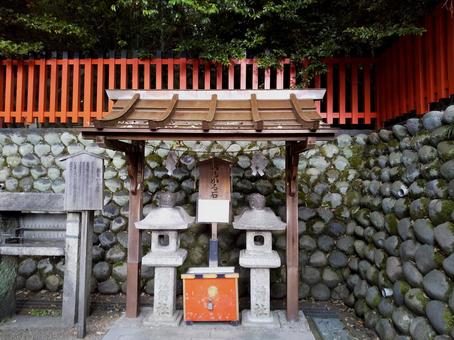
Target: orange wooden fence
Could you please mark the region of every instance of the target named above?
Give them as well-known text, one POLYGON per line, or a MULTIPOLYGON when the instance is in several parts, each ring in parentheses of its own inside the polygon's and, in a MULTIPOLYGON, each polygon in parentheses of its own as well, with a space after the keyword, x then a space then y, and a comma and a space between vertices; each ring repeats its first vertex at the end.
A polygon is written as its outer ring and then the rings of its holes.
POLYGON ((454 95, 454 16, 445 8, 437 7, 434 12, 426 16, 424 23, 427 32, 420 36, 409 36, 401 38, 377 58, 377 110, 378 126, 381 126, 384 122, 392 120, 408 113, 422 114, 430 109, 430 104, 454 95))
MULTIPOLYGON (((198 59, 174 58, 170 59, 106 58, 90 59, 66 58, 54 59, 6 60, 0 61, 0 118, 5 123, 68 123, 88 125, 93 118, 99 118, 107 114, 111 103, 106 99, 105 89, 275 89, 290 88, 295 86, 298 71, 296 66, 287 59, 282 61, 280 68, 268 69, 259 68, 255 59, 234 60, 229 66, 207 63, 198 59)), ((327 95, 324 101, 318 104, 318 108, 326 122, 333 124, 361 123, 370 124, 376 118, 375 107, 375 65, 372 59, 326 59, 328 73, 314 79, 312 86, 327 88, 327 95)))
MULTIPOLYGON (((282 60, 280 68, 270 69, 259 68, 256 59, 245 59, 231 62, 230 66, 208 63, 198 59, 174 58, 143 59, 122 57, 118 58, 64 58, 17 60, 0 60, 0 125, 31 123, 69 123, 87 126, 91 120, 105 116, 111 105, 106 97, 105 89, 272 89, 292 88, 297 82, 298 66, 291 63, 289 59, 282 60)), ((314 79, 311 86, 327 88, 327 96, 317 107, 325 121, 330 124, 343 125, 374 124, 379 127, 386 123, 409 113, 421 114, 429 110, 430 104, 454 95, 454 16, 444 8, 438 6, 425 20, 426 33, 421 36, 404 37, 397 40, 376 59, 344 58, 326 58, 327 73, 314 79)))

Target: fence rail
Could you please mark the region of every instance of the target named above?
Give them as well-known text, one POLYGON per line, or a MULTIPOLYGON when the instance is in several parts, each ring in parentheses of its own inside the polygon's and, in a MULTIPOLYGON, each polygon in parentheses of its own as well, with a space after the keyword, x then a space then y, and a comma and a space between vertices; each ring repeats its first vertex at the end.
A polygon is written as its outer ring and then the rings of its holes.
MULTIPOLYGON (((270 69, 260 69, 255 59, 246 59, 233 61, 227 66, 205 62, 199 59, 171 58, 166 59, 110 58, 59 59, 6 60, 0 61, 0 118, 5 123, 68 123, 88 125, 91 120, 100 118, 107 114, 112 104, 106 97, 105 89, 274 89, 291 88, 295 86, 297 77, 297 67, 288 59, 282 60, 281 67, 270 69)), ((312 87, 327 87, 327 98, 317 106, 323 118, 329 123, 345 124, 350 121, 355 125, 360 121, 368 125, 376 117, 375 108, 375 65, 371 59, 326 59, 328 73, 315 78, 312 87)))

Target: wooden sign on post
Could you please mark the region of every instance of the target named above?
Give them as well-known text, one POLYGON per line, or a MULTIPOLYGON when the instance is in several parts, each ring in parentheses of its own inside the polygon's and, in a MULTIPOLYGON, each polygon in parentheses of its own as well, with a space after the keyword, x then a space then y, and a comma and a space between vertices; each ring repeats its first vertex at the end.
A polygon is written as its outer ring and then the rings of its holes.
POLYGON ((231 165, 229 162, 216 158, 212 158, 199 163, 199 194, 197 210, 197 222, 202 223, 230 223, 231 217, 230 207, 231 187, 231 165))
POLYGON ((200 223, 212 223, 212 233, 209 246, 209 267, 218 267, 218 251, 217 228, 217 223, 230 223, 231 217, 230 201, 231 191, 231 163, 220 159, 214 158, 203 161, 199 163, 199 196, 197 208, 197 221, 200 223))
POLYGON ((78 153, 60 158, 60 161, 66 161, 65 196, 64 206, 66 211, 71 212, 79 212, 72 215, 79 216, 80 220, 79 269, 76 287, 78 286, 77 309, 77 338, 83 338, 86 334, 86 320, 89 308, 90 283, 92 268, 93 221, 95 210, 102 210, 104 202, 103 195, 104 186, 103 177, 104 161, 103 157, 83 151, 78 153))

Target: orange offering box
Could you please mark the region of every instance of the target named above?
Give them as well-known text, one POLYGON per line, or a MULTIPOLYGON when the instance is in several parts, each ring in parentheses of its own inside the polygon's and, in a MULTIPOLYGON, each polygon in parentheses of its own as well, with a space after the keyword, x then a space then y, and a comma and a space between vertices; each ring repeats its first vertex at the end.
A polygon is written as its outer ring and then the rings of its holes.
POLYGON ((238 273, 234 273, 234 267, 202 267, 198 268, 189 268, 188 273, 180 275, 183 281, 183 289, 184 319, 188 325, 194 322, 231 322, 235 324, 239 323, 238 286, 238 273))

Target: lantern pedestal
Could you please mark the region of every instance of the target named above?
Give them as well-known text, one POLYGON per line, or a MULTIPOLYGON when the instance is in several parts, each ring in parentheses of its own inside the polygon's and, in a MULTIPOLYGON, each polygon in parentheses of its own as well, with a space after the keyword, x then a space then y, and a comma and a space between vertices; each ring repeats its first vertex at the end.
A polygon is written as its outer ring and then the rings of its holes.
POLYGON ((182 315, 181 311, 176 311, 175 303, 176 297, 176 268, 182 265, 187 256, 187 250, 179 248, 179 237, 178 230, 186 229, 193 220, 181 207, 174 207, 175 201, 175 195, 172 193, 161 193, 159 200, 159 207, 152 209, 145 219, 136 223, 136 228, 151 230, 151 251, 142 258, 142 265, 155 267, 154 288, 154 300, 152 312, 144 317, 144 325, 160 325, 158 324, 178 326, 181 321, 182 315))
POLYGON ((278 253, 272 249, 272 230, 284 230, 286 226, 269 208, 265 208, 265 197, 259 194, 252 194, 249 198, 250 209, 245 210, 241 215, 235 217, 233 224, 234 229, 239 229, 246 230, 246 249, 241 251, 239 261, 240 266, 251 269, 250 276, 250 295, 251 305, 250 310, 244 310, 242 313, 242 326, 268 327, 280 327, 279 319, 276 313, 270 311, 270 268, 278 268, 282 264, 278 253))
MULTIPOLYGON (((265 249, 261 251, 256 250, 257 247, 253 247, 254 250, 242 250, 240 253, 240 266, 251 269, 250 274, 250 310, 244 310, 242 313, 242 326, 252 326, 279 327, 279 321, 276 313, 270 311, 270 268, 275 268, 280 267, 281 263, 280 258, 277 252, 270 249, 265 249)), ((247 231, 247 240, 256 237, 258 233, 265 238, 271 239, 271 232, 253 232, 247 231)))

